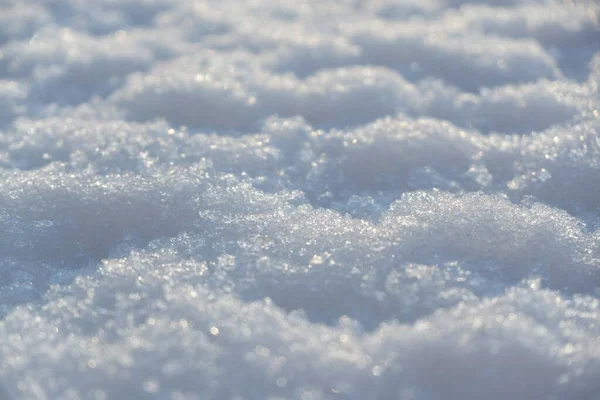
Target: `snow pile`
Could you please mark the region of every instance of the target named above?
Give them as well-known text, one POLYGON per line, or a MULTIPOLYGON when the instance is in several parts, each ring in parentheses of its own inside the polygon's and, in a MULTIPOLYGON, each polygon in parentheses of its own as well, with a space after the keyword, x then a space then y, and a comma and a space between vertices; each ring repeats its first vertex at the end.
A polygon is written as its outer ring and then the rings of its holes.
POLYGON ((8 0, 0 9, 0 399, 417 399, 597 399, 600 395, 600 9, 594 2, 489 0, 468 4, 454 0, 293 1, 69 0, 20 2, 8 0))

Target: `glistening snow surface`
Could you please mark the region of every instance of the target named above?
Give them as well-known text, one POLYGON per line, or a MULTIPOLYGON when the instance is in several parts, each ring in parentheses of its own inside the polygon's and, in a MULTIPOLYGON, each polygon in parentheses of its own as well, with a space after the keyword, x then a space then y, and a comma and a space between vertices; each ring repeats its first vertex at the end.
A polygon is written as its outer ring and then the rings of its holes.
POLYGON ((594 1, 440 0, 218 0, 1 0, 0 5, 0 399, 240 399, 591 400, 600 399, 600 6, 594 1))

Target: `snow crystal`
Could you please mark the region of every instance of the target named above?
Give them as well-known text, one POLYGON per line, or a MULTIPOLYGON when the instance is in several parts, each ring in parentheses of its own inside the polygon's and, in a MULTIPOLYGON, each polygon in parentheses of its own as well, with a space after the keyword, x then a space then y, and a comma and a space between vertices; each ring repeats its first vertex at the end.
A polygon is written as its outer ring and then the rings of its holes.
POLYGON ((0 399, 418 399, 600 399, 600 29, 600 8, 595 2, 556 0, 301 1, 67 0, 5 1, 0 7, 0 399))

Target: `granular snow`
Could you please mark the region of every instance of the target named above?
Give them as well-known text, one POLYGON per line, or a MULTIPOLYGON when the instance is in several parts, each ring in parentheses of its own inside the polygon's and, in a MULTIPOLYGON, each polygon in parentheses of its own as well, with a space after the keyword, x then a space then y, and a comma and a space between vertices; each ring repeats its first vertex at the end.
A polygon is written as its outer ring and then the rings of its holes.
POLYGON ((4 0, 0 6, 0 399, 251 399, 594 400, 600 397, 600 9, 595 1, 516 0, 404 0, 200 1, 172 0, 4 0))

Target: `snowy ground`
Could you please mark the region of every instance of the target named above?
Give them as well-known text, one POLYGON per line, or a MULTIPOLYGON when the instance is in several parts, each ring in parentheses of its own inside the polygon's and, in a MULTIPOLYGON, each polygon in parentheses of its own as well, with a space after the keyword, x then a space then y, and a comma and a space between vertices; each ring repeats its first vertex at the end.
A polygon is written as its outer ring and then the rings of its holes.
POLYGON ((446 0, 203 0, 0 0, 0 399, 234 399, 597 400, 600 395, 600 5, 592 1, 446 0))

